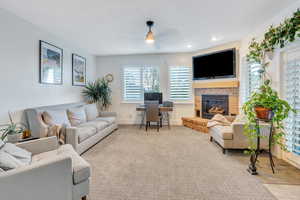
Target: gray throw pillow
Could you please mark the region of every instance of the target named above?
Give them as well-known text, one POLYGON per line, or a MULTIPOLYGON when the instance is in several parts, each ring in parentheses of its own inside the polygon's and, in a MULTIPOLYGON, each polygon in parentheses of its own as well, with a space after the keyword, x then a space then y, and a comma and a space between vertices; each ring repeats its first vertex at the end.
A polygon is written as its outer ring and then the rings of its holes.
POLYGON ((27 165, 21 161, 17 159, 13 156, 4 151, 0 150, 0 168, 6 171, 9 170, 24 166, 27 165))
POLYGON ((5 144, 3 141, 3 140, 0 139, 0 150, 5 144))
POLYGON ((98 110, 96 104, 89 104, 85 106, 85 110, 87 119, 87 121, 91 121, 96 119, 99 115, 98 110))
POLYGON ((12 156, 18 160, 26 165, 30 164, 31 162, 32 153, 26 150, 16 146, 15 144, 10 143, 6 143, 1 149, 1 151, 5 152, 12 156))

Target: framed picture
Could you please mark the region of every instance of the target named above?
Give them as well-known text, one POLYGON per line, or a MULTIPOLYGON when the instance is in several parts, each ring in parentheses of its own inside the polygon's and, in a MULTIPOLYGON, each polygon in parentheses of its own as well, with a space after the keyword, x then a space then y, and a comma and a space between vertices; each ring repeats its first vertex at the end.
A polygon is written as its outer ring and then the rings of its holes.
POLYGON ((72 85, 75 86, 85 86, 86 84, 86 58, 83 57, 76 54, 72 54, 72 85))
POLYGON ((45 84, 52 84, 59 85, 63 84, 63 49, 60 48, 44 41, 40 40, 40 83, 45 84))

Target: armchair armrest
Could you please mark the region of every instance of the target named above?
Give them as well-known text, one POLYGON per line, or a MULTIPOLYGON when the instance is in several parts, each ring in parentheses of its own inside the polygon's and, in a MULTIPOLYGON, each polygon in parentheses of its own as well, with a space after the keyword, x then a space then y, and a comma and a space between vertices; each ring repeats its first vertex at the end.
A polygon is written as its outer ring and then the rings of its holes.
POLYGON ((54 150, 58 148, 58 142, 56 136, 51 136, 53 137, 47 137, 29 141, 20 143, 17 144, 18 147, 25 149, 35 155, 41 153, 54 150))
POLYGON ((57 199, 72 200, 72 167, 71 158, 65 155, 64 156, 60 155, 55 157, 39 161, 30 165, 5 172, 0 174, 0 187, 1 199, 15 199, 30 200, 37 199, 50 200, 57 199))
POLYGON ((101 111, 99 116, 102 117, 113 117, 111 116, 116 117, 117 117, 117 113, 115 112, 113 112, 101 111))
POLYGON ((78 128, 74 127, 69 127, 67 128, 66 129, 66 144, 71 144, 76 151, 77 151, 78 139, 78 134, 79 136, 78 130, 79 132, 78 128))

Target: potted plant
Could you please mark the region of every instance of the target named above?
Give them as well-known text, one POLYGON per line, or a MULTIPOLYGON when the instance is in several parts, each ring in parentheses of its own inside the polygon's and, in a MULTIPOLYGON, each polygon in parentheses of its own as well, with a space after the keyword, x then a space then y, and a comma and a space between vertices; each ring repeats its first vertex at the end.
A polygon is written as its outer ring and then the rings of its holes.
POLYGON ((271 80, 266 80, 263 84, 259 89, 259 90, 253 93, 250 98, 243 106, 243 110, 247 118, 247 122, 245 126, 245 133, 249 140, 250 145, 249 148, 250 152, 254 152, 256 148, 255 137, 261 137, 256 134, 256 119, 266 120, 270 120, 274 123, 274 128, 277 130, 272 139, 273 144, 278 144, 281 148, 285 150, 285 145, 282 139, 284 135, 284 131, 283 120, 288 117, 290 111, 296 112, 285 100, 279 98, 278 93, 270 87, 271 80))
POLYGON ((109 81, 104 78, 102 78, 97 80, 93 82, 90 82, 87 84, 82 92, 85 97, 87 98, 90 103, 98 103, 98 104, 101 108, 102 109, 107 109, 110 104, 111 106, 111 90, 109 84, 110 81, 109 81))
POLYGON ((1 136, 1 140, 3 140, 7 139, 8 142, 14 143, 20 141, 22 139, 24 130, 26 129, 26 126, 22 123, 14 123, 12 120, 11 114, 9 113, 10 124, 4 125, 1 126, 5 127, 0 129, 1 136))

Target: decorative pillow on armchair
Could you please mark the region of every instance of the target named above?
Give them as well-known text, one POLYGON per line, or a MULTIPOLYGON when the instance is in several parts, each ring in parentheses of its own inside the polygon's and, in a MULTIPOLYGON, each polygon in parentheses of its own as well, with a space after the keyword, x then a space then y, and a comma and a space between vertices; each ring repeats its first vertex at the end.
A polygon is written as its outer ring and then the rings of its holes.
POLYGON ((78 126, 78 125, 87 121, 86 112, 85 114, 85 109, 82 105, 81 107, 71 108, 67 110, 67 112, 70 122, 72 126, 78 126))
POLYGON ((26 150, 16 146, 15 144, 7 143, 0 148, 0 168, 4 170, 8 170, 23 166, 28 165, 31 163, 31 158, 32 154, 26 150))

